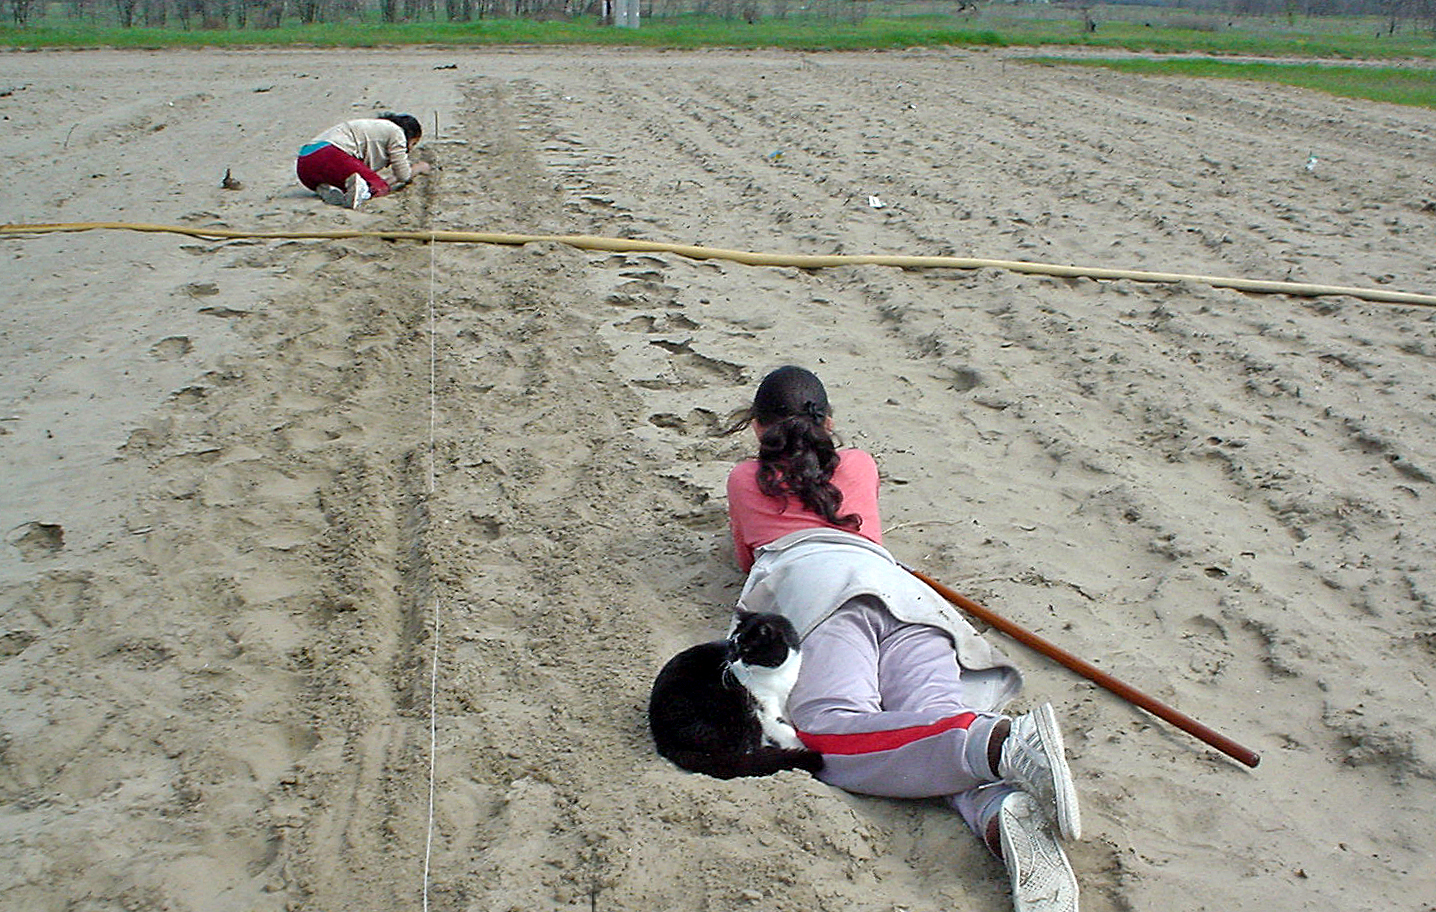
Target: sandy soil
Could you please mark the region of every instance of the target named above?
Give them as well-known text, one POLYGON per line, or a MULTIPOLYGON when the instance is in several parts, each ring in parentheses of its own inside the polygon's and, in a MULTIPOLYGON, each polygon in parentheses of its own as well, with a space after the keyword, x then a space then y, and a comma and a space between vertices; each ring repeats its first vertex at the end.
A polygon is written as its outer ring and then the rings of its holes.
MULTIPOLYGON (((1009 909, 1002 869, 941 805, 847 796, 798 773, 730 784, 681 773, 653 755, 642 712, 652 676, 671 653, 720 632, 742 580, 728 553, 721 479, 748 442, 709 435, 771 366, 802 362, 827 379, 846 439, 879 457, 889 548, 942 581, 1263 754, 1250 770, 998 635, 1029 674, 1025 701, 1052 699, 1065 719, 1089 837, 1070 848, 1088 910, 1436 909, 1436 730, 1431 713, 1436 642, 1436 322, 1430 309, 1120 281, 1064 280, 999 271, 800 270, 571 249, 344 240, 228 241, 100 231, 0 240, 0 452, 5 480, 0 505, 0 907, 17 910, 792 910, 1009 909)), ((993 51, 848 54, 438 50, 4 53, 1 223, 124 221, 245 230, 442 229, 627 237, 768 252, 942 254, 1436 292, 1436 114, 1279 88, 1026 66, 993 51), (435 175, 358 213, 326 207, 293 182, 293 150, 330 123, 388 107, 420 116, 435 175)))

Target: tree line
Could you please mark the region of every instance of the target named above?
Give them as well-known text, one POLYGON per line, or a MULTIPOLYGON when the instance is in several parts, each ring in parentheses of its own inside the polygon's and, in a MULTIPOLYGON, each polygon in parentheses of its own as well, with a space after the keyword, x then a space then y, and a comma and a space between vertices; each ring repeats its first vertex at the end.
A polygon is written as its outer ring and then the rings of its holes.
MULTIPOLYGON (((557 20, 591 15, 603 22, 611 16, 613 0, 0 0, 0 21, 23 27, 40 17, 123 27, 181 28, 185 29, 276 28, 285 23, 313 24, 378 18, 385 23, 428 21, 466 22, 497 18, 557 20)), ((1133 0, 1132 6, 1163 7, 1217 15, 1288 17, 1367 16, 1379 18, 1389 34, 1405 25, 1418 25, 1436 33, 1436 0, 1180 0, 1170 3, 1155 0, 1133 0)), ((793 12, 840 21, 860 21, 870 12, 871 0, 640 0, 643 20, 694 13, 728 19, 785 18, 793 12)), ((923 6, 923 12, 971 15, 979 9, 978 0, 931 0, 923 6)), ((1091 23, 1095 0, 1066 0, 1057 6, 1080 11, 1091 23)), ((992 5, 1016 5, 1023 0, 1010 0, 992 5)), ((1118 7, 1124 0, 1106 0, 1118 7)))

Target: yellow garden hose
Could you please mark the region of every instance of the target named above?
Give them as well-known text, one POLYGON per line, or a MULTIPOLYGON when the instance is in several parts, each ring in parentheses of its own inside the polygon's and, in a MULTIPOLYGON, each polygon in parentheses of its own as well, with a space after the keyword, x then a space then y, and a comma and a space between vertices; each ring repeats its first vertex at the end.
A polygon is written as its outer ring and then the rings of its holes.
POLYGON ((861 265, 874 265, 913 269, 969 269, 992 268, 1027 274, 1160 283, 1188 282, 1252 293, 1279 294, 1308 297, 1342 295, 1375 302, 1436 307, 1436 295, 1341 286, 1127 270, 947 256, 770 254, 630 239, 580 235, 534 235, 457 231, 380 231, 372 230, 272 231, 260 232, 121 222, 0 225, 0 237, 95 230, 122 230, 181 234, 203 239, 339 239, 372 238, 410 241, 520 245, 545 242, 561 244, 584 250, 667 253, 700 260, 725 260, 751 266, 783 266, 808 269, 861 265))

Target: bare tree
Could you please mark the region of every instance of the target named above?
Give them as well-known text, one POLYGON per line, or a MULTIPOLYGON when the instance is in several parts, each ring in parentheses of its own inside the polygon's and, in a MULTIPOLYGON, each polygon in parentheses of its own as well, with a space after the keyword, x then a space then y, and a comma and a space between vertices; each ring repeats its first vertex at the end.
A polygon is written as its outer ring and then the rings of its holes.
POLYGON ((27 26, 32 10, 32 0, 10 0, 10 7, 11 17, 15 25, 22 27, 27 26))
POLYGON ((1436 0, 1413 0, 1412 18, 1432 36, 1436 38, 1436 0))
POLYGON ((1410 17, 1414 4, 1404 0, 1379 0, 1377 5, 1381 16, 1386 20, 1386 35, 1394 35, 1403 21, 1410 17))
POLYGON ((253 0, 251 20, 258 28, 265 29, 277 28, 282 24, 285 11, 285 0, 253 0))
POLYGON ((1097 31, 1098 23, 1093 14, 1094 0, 1074 0, 1074 2, 1060 4, 1061 8, 1078 12, 1082 18, 1084 34, 1091 34, 1097 31))

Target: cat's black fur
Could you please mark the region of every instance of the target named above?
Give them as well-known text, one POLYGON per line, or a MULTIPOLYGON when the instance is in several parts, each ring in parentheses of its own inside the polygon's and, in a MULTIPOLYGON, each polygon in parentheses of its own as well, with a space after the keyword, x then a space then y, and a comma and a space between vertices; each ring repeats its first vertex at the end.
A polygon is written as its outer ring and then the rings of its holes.
POLYGON ((816 774, 822 767, 821 755, 802 746, 791 726, 781 716, 798 668, 799 639, 790 621, 776 614, 744 614, 728 639, 699 644, 677 654, 664 666, 654 682, 649 705, 650 728, 659 753, 683 769, 723 779, 768 775, 784 769, 803 769, 816 774))

